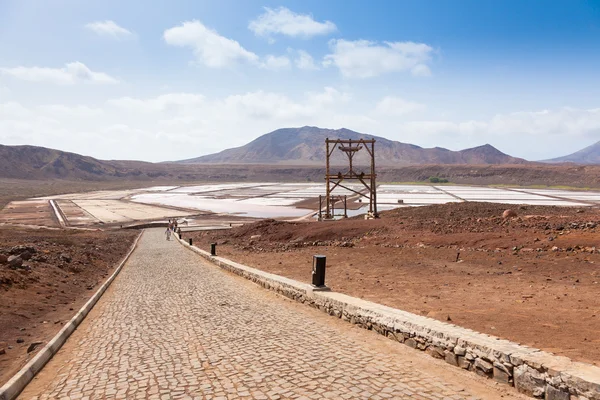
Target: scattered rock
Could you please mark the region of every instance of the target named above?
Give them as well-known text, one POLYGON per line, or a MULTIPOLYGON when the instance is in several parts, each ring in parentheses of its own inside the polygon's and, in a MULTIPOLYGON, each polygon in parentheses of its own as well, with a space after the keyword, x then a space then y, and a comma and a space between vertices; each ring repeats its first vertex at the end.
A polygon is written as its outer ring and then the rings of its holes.
POLYGON ((23 259, 18 256, 15 255, 11 255, 7 260, 10 267, 14 269, 21 267, 23 263, 23 259))
POLYGON ((6 255, 2 254, 0 254, 0 264, 6 264, 8 261, 8 257, 6 255))
POLYGON ((20 258, 24 260, 30 260, 32 257, 32 253, 28 251, 25 251, 19 255, 20 258))
POLYGON ((60 260, 65 262, 70 263, 72 261, 72 257, 67 253, 61 253, 59 257, 60 260))
POLYGON ((24 343, 24 339, 20 338, 19 338, 15 341, 20 344, 20 343, 24 343))
POLYGON ((37 251, 35 247, 27 245, 19 245, 11 248, 9 252, 12 255, 16 255, 21 254, 25 252, 28 252, 32 254, 36 253, 37 251))
POLYGON ((43 262, 47 262, 48 260, 48 259, 45 255, 38 253, 32 257, 32 261, 43 262))
POLYGON ((250 239, 257 239, 261 237, 261 235, 259 234, 255 235, 250 236, 250 239))
POLYGON ((516 212, 513 210, 508 209, 503 212, 502 216, 504 219, 515 218, 518 216, 516 212))
POLYGON ((37 347, 43 343, 40 341, 37 342, 34 342, 30 344, 27 350, 27 353, 30 353, 36 350, 37 347))

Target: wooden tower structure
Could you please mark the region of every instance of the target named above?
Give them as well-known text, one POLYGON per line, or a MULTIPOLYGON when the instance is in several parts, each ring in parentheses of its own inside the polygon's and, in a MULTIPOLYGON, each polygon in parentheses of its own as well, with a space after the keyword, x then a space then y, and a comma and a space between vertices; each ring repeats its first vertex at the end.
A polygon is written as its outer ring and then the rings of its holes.
POLYGON ((335 188, 340 187, 345 189, 369 200, 369 210, 366 218, 378 218, 376 196, 375 148, 374 150, 375 139, 332 139, 326 138, 326 197, 325 201, 326 209, 324 219, 333 219, 333 214, 334 198, 331 194, 335 188), (332 154, 336 149, 347 155, 349 169, 345 172, 332 173, 330 163, 332 154), (355 170, 353 159, 356 154, 363 149, 370 155, 370 169, 368 172, 355 170), (345 185, 345 181, 352 181, 352 180, 361 182, 366 188, 360 191, 355 190, 345 185))

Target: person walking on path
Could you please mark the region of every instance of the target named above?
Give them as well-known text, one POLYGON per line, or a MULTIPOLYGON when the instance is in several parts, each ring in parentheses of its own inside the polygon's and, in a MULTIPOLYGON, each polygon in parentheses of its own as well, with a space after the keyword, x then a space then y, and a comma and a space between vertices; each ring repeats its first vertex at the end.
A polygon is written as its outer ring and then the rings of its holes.
POLYGON ((165 233, 166 235, 166 240, 170 240, 171 232, 171 227, 168 227, 165 233))

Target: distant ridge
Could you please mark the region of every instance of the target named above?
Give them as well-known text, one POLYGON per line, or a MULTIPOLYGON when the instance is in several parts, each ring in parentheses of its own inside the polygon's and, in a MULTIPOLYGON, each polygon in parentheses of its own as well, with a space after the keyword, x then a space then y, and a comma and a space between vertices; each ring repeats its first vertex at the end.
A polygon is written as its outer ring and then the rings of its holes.
MULTIPOLYGON (((376 165, 444 164, 517 164, 526 163, 526 160, 509 156, 505 154, 488 144, 459 151, 453 151, 443 148, 422 148, 415 145, 389 140, 385 138, 356 132, 345 128, 335 130, 307 126, 299 128, 283 128, 263 135, 243 146, 229 149, 217 153, 190 159, 178 161, 180 163, 246 164, 284 164, 307 165, 323 165, 325 161, 325 141, 327 137, 331 139, 339 138, 344 139, 376 138, 376 165)), ((335 164, 344 162, 343 155, 338 155, 333 160, 335 164)), ((367 163, 367 157, 357 158, 357 162, 367 163)))
POLYGON ((0 145, 0 177, 20 179, 53 179, 86 180, 92 181, 123 178, 150 179, 166 175, 164 169, 156 168, 155 164, 137 161, 105 161, 96 159, 92 157, 42 147, 25 145, 15 146, 0 145))
MULTIPOLYGON (((0 177, 6 193, 11 193, 11 181, 28 180, 56 181, 50 184, 60 189, 63 181, 108 181, 130 182, 138 186, 143 182, 148 182, 148 186, 163 185, 196 184, 200 182, 322 182, 325 170, 324 163, 309 165, 293 165, 289 163, 273 164, 243 164, 153 163, 137 161, 102 160, 63 151, 34 146, 12 146, 0 145, 0 177)), ((496 164, 447 164, 437 163, 416 165, 386 165, 380 162, 377 166, 378 179, 382 182, 426 181, 432 176, 444 177, 457 184, 561 185, 600 188, 600 165, 557 165, 538 163, 496 164)), ((502 159, 509 157, 486 145, 460 152, 450 152, 444 149, 437 149, 441 154, 460 153, 462 157, 474 159, 473 154, 484 158, 495 157, 500 153, 502 159)), ((417 146, 406 145, 413 149, 421 149, 417 146)))
POLYGON ((543 162, 554 163, 559 163, 570 162, 580 164, 600 164, 600 141, 583 149, 571 154, 565 156, 543 161, 543 162))

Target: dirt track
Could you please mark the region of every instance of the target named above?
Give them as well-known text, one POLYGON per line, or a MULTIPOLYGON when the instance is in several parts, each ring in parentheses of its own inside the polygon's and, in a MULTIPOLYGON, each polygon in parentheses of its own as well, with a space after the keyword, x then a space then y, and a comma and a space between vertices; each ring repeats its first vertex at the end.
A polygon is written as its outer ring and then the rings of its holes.
POLYGON ((28 355, 27 350, 31 343, 39 341, 44 342, 37 347, 36 351, 42 348, 82 306, 105 279, 128 250, 138 232, 134 231, 81 231, 14 229, 0 229, 0 255, 23 254, 26 250, 17 250, 14 246, 24 246, 35 249, 29 251, 31 258, 23 261, 23 266, 14 269, 0 262, 0 349, 0 353, 4 348, 5 354, 0 354, 0 386, 6 381, 34 355, 35 351, 28 355))
POLYGON ((292 223, 265 221, 218 233, 194 233, 194 242, 207 249, 210 242, 217 241, 219 255, 271 272, 306 282, 310 282, 312 254, 326 254, 328 259, 327 284, 334 290, 477 330, 580 360, 600 365, 600 213, 598 209, 530 206, 512 207, 519 215, 518 219, 504 220, 500 217, 508 205, 481 203, 460 203, 383 212, 381 220, 369 221, 354 219, 334 222, 292 223))

